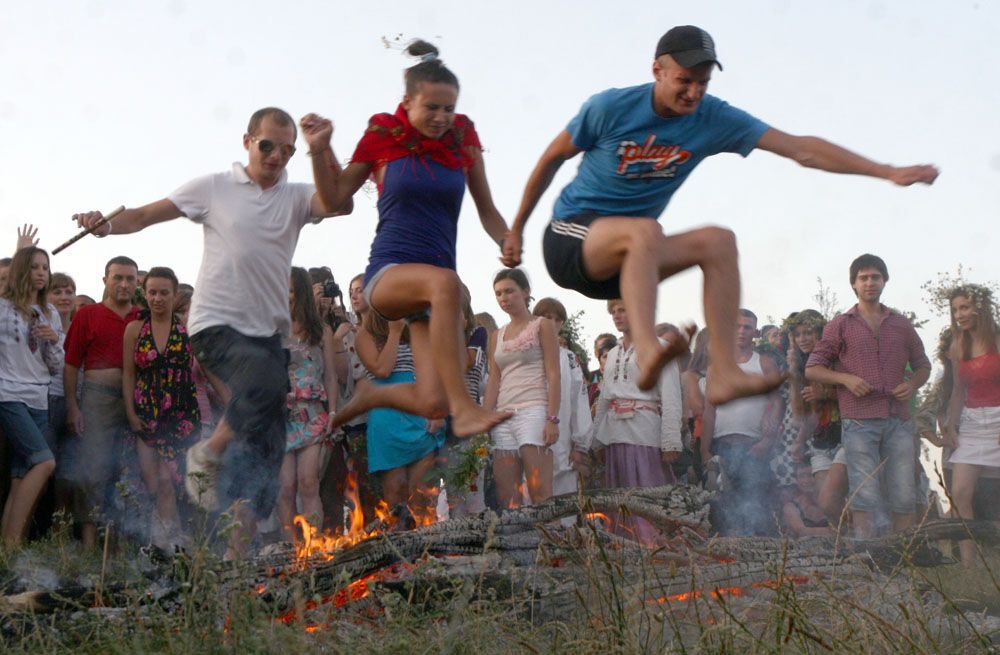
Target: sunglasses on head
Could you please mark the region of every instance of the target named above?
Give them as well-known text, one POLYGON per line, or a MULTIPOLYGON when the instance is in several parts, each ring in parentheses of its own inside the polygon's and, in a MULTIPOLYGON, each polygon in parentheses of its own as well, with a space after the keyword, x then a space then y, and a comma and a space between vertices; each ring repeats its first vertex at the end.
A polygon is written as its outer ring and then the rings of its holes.
POLYGON ((251 136, 251 141, 257 143, 259 149, 262 154, 268 155, 278 147, 282 156, 289 159, 296 151, 296 147, 292 144, 279 144, 269 139, 261 139, 255 136, 251 136))

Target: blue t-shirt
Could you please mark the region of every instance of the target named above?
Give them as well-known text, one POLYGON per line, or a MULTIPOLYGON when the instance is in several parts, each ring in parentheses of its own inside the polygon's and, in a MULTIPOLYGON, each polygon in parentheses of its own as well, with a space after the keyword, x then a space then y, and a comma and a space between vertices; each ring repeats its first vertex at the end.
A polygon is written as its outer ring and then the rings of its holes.
POLYGON ((412 155, 391 161, 387 164, 377 206, 379 218, 364 279, 366 285, 375 273, 386 265, 394 263, 423 263, 454 270, 456 266, 456 248, 457 226, 466 184, 465 170, 447 167, 428 158, 412 155))
POLYGON ((702 159, 721 152, 735 152, 747 157, 769 125, 711 95, 705 95, 694 114, 665 118, 654 113, 652 101, 653 83, 622 89, 610 89, 590 97, 567 127, 574 145, 584 151, 576 177, 563 189, 555 205, 554 218, 565 219, 587 212, 608 215, 659 217, 673 194, 702 159))

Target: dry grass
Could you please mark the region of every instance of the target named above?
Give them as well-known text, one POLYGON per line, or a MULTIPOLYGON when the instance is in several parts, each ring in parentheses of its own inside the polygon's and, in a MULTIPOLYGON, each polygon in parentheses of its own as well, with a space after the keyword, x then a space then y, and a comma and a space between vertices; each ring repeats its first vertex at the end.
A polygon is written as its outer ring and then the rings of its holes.
MULTIPOLYGON (((524 592, 497 596, 465 578, 449 586, 376 588, 370 597, 339 609, 327 604, 307 611, 308 590, 302 591, 297 621, 283 622, 277 609, 251 592, 221 585, 213 573, 218 562, 203 548, 194 560, 175 563, 174 578, 184 582, 181 594, 163 607, 138 601, 150 582, 142 577, 139 554, 126 548, 110 561, 108 580, 133 584, 135 599, 122 609, 81 608, 49 615, 0 614, 0 649, 7 652, 84 653, 463 653, 485 655, 516 652, 589 654, 675 653, 926 653, 989 652, 1000 639, 1000 622, 981 613, 1000 609, 1000 553, 988 552, 980 564, 967 570, 958 564, 926 569, 904 568, 886 574, 859 575, 857 565, 808 581, 789 576, 778 561, 769 573, 775 585, 743 588, 738 594, 698 586, 699 570, 646 561, 636 564, 600 548, 582 554, 577 564, 583 572, 556 614, 524 592), (703 593, 693 598, 658 599, 654 589, 664 578, 688 580, 703 593)), ((47 564, 49 579, 91 581, 100 573, 100 557, 83 552, 58 531, 51 539, 21 551, 0 551, 0 565, 8 570, 28 562, 47 564)))

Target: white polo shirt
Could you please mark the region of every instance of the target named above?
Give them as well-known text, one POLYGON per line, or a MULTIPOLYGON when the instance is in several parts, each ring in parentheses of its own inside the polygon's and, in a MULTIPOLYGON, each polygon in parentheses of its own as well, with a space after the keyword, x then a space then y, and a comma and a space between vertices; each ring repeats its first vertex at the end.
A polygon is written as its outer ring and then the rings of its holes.
POLYGON ((188 330, 191 335, 214 326, 228 326, 250 337, 268 337, 277 333, 287 335, 290 328, 288 289, 292 258, 301 229, 305 224, 321 220, 311 216, 311 200, 315 192, 313 184, 288 184, 285 170, 277 184, 263 191, 249 176, 241 163, 236 162, 230 171, 197 178, 180 187, 168 197, 185 216, 204 227, 204 250, 190 310, 188 330))

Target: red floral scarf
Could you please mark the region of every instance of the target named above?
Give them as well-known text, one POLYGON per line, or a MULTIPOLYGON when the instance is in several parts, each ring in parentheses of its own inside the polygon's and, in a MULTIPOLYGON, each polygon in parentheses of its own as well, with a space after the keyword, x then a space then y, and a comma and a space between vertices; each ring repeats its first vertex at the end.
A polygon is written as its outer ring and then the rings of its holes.
POLYGON ((371 162, 374 171, 391 161, 415 154, 427 158, 452 169, 468 169, 474 162, 467 149, 471 147, 482 148, 472 121, 464 114, 456 114, 453 127, 439 139, 428 138, 411 125, 401 103, 394 114, 382 113, 372 116, 367 129, 359 142, 351 159, 352 162, 371 162))

